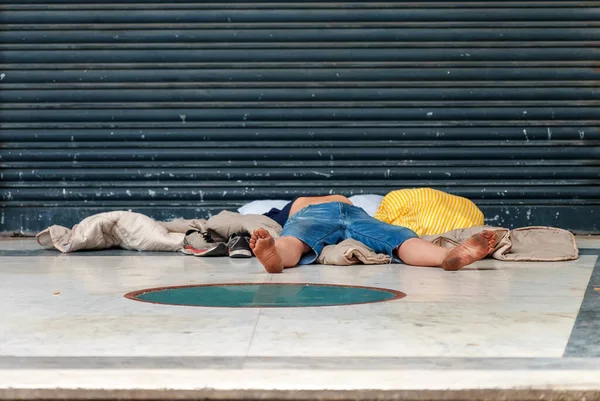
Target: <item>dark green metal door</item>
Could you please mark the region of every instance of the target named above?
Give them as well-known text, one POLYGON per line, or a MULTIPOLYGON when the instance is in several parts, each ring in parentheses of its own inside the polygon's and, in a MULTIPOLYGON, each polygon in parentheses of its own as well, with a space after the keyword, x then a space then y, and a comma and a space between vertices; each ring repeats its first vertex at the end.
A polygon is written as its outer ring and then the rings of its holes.
POLYGON ((600 233, 600 3, 596 1, 484 1, 318 2, 214 0, 210 2, 148 1, 6 1, 0 6, 1 72, 1 231, 32 233, 52 224, 72 225, 86 216, 108 210, 135 210, 157 218, 200 217, 253 200, 268 198, 288 199, 301 194, 383 194, 398 188, 429 186, 471 198, 484 210, 488 224, 508 226, 553 225, 584 232, 600 233))

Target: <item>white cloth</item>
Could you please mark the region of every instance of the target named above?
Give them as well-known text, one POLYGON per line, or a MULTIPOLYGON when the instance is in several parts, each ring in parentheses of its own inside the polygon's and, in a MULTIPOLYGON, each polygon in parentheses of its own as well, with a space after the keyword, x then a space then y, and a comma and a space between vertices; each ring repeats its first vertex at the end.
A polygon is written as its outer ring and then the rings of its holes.
MULTIPOLYGON (((263 214, 268 212, 273 208, 282 209, 291 201, 281 200, 256 200, 245 205, 239 208, 238 211, 241 215, 254 214, 263 214)), ((373 216, 379 207, 383 199, 382 195, 366 194, 364 195, 355 195, 349 198, 354 205, 363 209, 371 216, 373 216)))
POLYGON ((361 208, 367 212, 370 216, 374 216, 382 201, 384 197, 379 195, 367 194, 365 195, 355 195, 349 198, 353 205, 361 208))
POLYGON ((281 209, 287 205, 291 201, 281 200, 258 200, 249 203, 239 208, 238 211, 241 215, 254 214, 263 214, 269 212, 272 208, 281 209))

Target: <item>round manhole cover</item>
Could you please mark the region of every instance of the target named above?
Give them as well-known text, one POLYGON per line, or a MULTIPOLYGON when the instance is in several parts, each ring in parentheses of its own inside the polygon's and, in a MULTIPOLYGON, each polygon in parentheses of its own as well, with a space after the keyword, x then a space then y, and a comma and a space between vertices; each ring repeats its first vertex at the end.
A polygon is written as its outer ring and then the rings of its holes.
POLYGON ((190 306, 219 307, 306 307, 360 304, 388 301, 402 298, 407 295, 398 291, 388 289, 371 287, 322 284, 279 283, 231 283, 167 287, 147 289, 128 293, 125 297, 139 301, 160 304, 190 306))

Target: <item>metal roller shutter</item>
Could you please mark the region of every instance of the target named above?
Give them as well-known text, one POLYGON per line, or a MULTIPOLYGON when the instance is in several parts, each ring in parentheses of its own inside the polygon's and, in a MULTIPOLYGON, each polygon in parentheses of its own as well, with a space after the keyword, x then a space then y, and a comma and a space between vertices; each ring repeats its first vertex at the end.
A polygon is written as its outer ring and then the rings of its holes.
POLYGON ((556 225, 582 232, 600 233, 600 2, 594 1, 339 1, 318 2, 213 0, 209 2, 133 1, 117 5, 106 1, 5 1, 0 6, 1 189, 0 231, 32 233, 52 224, 72 225, 88 215, 109 210, 135 210, 159 219, 201 217, 260 198, 290 199, 298 194, 384 194, 398 188, 428 186, 471 198, 483 209, 489 224, 508 226, 556 225))

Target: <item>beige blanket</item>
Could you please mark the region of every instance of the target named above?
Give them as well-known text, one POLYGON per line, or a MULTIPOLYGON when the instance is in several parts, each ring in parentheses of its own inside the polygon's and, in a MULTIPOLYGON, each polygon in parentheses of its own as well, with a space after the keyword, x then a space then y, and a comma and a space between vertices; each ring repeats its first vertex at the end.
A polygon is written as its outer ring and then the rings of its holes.
MULTIPOLYGON (((491 230, 495 232, 497 243, 491 257, 498 260, 509 261, 558 261, 575 260, 579 254, 574 235, 565 230, 549 227, 527 227, 511 230, 499 227, 482 226, 470 228, 454 230, 441 235, 420 237, 421 238, 446 248, 451 248, 464 242, 473 235, 484 230, 491 230)), ((326 246, 316 263, 336 265, 350 265, 359 263, 370 264, 377 264, 390 263, 390 256, 381 254, 377 254, 360 242, 351 239, 334 246, 326 246)))
POLYGON ((275 237, 279 237, 281 230, 281 226, 268 217, 260 215, 241 215, 228 211, 224 211, 207 220, 201 219, 194 219, 190 220, 178 219, 167 222, 158 222, 142 214, 123 211, 117 211, 93 215, 83 220, 71 229, 62 226, 54 225, 36 235, 37 242, 44 248, 49 249, 55 248, 64 253, 74 252, 80 250, 98 250, 117 247, 130 250, 145 251, 177 251, 182 248, 185 232, 191 229, 211 232, 217 241, 223 241, 229 238, 232 234, 240 232, 251 232, 259 228, 265 228, 275 237))
POLYGON ((491 230, 495 232, 497 243, 491 257, 498 260, 511 261, 562 261, 578 259, 579 254, 574 235, 563 229, 548 227, 527 227, 510 230, 505 228, 485 226, 455 230, 439 235, 421 237, 424 239, 444 247, 451 248, 465 241, 475 233, 485 230, 491 230))
MULTIPOLYGON (((240 232, 251 232, 259 228, 267 229, 275 238, 280 236, 281 226, 271 219, 261 215, 242 215, 232 212, 224 211, 209 219, 175 220, 168 222, 158 222, 142 214, 122 211, 96 214, 85 219, 71 229, 55 225, 39 233, 36 237, 38 243, 44 248, 53 249, 66 253, 82 250, 97 250, 117 247, 125 249, 143 251, 176 251, 182 248, 185 232, 190 229, 209 230, 217 240, 226 240, 232 234, 240 232)), ((487 229, 495 230, 498 242, 492 257, 499 260, 524 261, 548 261, 571 260, 578 258, 578 251, 574 237, 570 232, 556 228, 544 227, 530 227, 511 230, 503 228, 483 226, 460 230, 455 230, 442 235, 422 237, 427 240, 445 247, 453 247, 469 238, 472 234, 487 229)), ((340 265, 389 263, 391 258, 387 255, 377 254, 361 243, 353 240, 346 240, 339 244, 326 246, 316 263, 340 265)))

